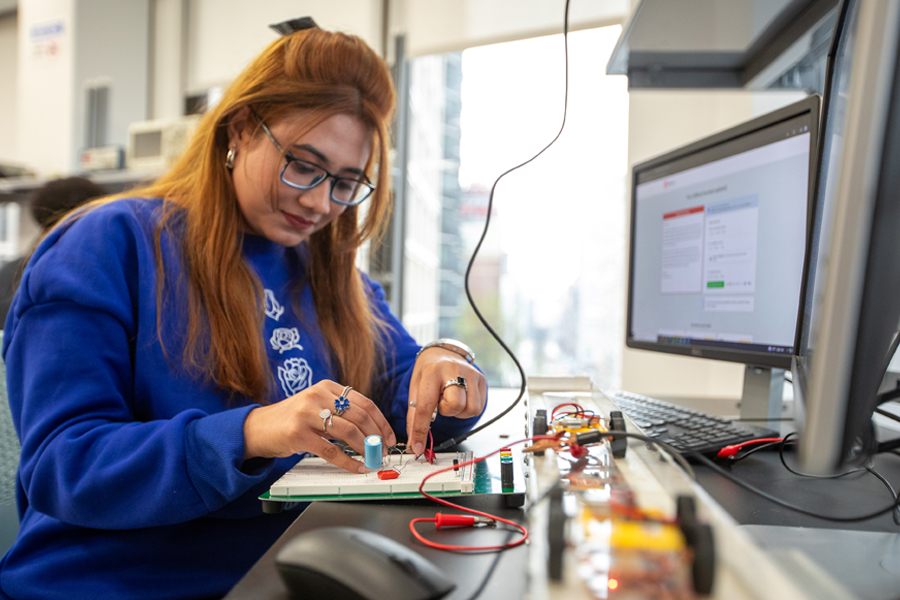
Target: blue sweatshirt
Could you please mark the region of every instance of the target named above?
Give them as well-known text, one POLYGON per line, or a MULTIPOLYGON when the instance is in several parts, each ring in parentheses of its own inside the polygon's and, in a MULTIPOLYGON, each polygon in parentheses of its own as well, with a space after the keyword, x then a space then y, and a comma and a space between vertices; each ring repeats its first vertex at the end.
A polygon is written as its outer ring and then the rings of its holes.
MULTIPOLYGON (((69 598, 199 598, 224 595, 290 524, 298 513, 263 514, 258 496, 296 462, 298 458, 244 460, 243 421, 254 405, 248 400, 232 400, 181 367, 179 334, 186 332, 184 287, 178 241, 164 235, 162 241, 168 295, 161 315, 165 353, 158 340, 154 235, 162 202, 141 198, 116 201, 59 228, 41 242, 25 270, 4 328, 3 347, 11 411, 23 449, 17 478, 17 499, 21 523, 18 539, 0 563, 0 590, 16 599, 69 598)), ((258 236, 243 236, 243 254, 265 287, 265 324, 262 332, 275 384, 269 399, 276 403, 321 380, 338 378, 328 360, 329 352, 317 324, 309 285, 299 295, 299 315, 295 314, 293 296, 306 271, 305 245, 287 249, 258 236)), ((381 287, 363 275, 373 306, 392 327, 387 344, 387 369, 376 382, 377 398, 394 430, 404 435, 408 389, 418 345, 389 312, 381 287)), ((476 421, 439 418, 432 428, 438 440, 464 432, 476 421)))

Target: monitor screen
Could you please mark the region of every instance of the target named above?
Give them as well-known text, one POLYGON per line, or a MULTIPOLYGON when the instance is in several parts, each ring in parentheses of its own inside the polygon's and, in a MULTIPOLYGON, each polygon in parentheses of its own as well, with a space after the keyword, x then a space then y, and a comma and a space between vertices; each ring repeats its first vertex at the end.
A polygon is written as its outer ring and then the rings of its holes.
POLYGON ((817 136, 819 97, 809 98, 634 167, 633 178, 627 345, 631 347, 784 368, 789 367, 795 348, 797 318, 807 236, 808 208, 817 136))

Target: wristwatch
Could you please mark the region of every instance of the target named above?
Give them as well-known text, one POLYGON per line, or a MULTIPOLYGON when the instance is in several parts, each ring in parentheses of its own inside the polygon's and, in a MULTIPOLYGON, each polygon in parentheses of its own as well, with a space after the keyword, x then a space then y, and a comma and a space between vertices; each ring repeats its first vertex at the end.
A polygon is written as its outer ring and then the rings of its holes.
POLYGON ((433 347, 439 347, 456 353, 465 358, 468 363, 473 363, 475 356, 473 351, 465 344, 457 340, 446 338, 442 338, 424 345, 416 355, 417 359, 419 355, 426 350, 433 347))

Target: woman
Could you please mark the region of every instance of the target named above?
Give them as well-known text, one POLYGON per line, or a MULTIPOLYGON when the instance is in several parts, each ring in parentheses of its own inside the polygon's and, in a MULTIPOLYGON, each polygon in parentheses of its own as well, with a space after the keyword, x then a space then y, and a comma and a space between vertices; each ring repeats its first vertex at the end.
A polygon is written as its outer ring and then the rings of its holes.
POLYGON ((201 598, 223 595, 282 533, 297 514, 263 515, 258 496, 298 460, 297 453, 310 452, 353 472, 365 472, 362 465, 327 440, 340 438, 361 452, 365 435, 380 434, 388 446, 396 441, 395 431, 408 434, 411 447, 421 453, 436 407, 440 413, 431 430, 439 440, 469 429, 485 407, 485 380, 456 349, 431 345, 423 352, 388 311, 381 288, 355 269, 356 249, 382 227, 388 208, 387 126, 395 98, 385 64, 358 38, 311 28, 281 37, 252 62, 205 117, 187 150, 166 176, 128 198, 102 199, 64 220, 41 243, 28 263, 5 327, 4 347, 11 407, 22 447, 17 489, 21 521, 19 538, 0 564, 0 588, 12 598, 201 598), (451 383, 461 375, 468 388, 451 383), (367 201, 365 217, 356 208, 367 201))

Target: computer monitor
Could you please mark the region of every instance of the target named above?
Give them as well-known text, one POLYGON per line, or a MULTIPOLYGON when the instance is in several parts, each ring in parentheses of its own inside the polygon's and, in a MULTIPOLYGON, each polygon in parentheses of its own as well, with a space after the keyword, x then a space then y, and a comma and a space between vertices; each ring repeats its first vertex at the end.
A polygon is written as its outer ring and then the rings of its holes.
POLYGON ((633 171, 626 345, 632 348, 746 363, 742 414, 779 419, 785 372, 795 351, 797 318, 806 246, 809 202, 817 142, 820 98, 815 95, 635 166, 633 171))
POLYGON ((816 473, 829 473, 865 463, 877 447, 871 418, 877 403, 877 394, 888 360, 887 354, 900 320, 900 168, 900 70, 896 69, 900 58, 900 2, 844 1, 836 25, 825 94, 819 176, 812 205, 813 215, 797 356, 792 367, 801 430, 800 459, 803 468, 816 473))

